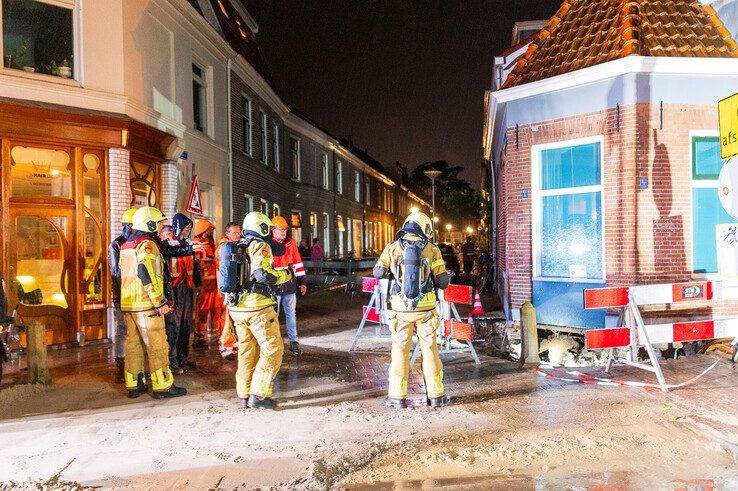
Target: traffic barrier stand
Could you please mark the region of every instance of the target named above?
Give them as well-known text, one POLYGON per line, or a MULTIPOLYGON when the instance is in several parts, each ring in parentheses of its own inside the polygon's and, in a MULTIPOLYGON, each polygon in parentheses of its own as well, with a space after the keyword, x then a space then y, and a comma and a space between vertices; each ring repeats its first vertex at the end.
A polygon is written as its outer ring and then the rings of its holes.
MULTIPOLYGON (((709 371, 717 362, 698 376, 682 384, 672 385, 667 384, 655 354, 653 344, 710 340, 725 338, 734 338, 730 346, 738 346, 738 318, 721 318, 665 324, 645 324, 639 307, 647 305, 738 299, 738 283, 725 281, 718 282, 709 281, 588 289, 584 290, 584 309, 624 308, 624 327, 587 330, 585 336, 585 346, 588 350, 601 349, 609 349, 606 365, 606 371, 610 370, 613 362, 619 362, 655 373, 659 384, 641 384, 641 386, 655 386, 665 392, 672 388, 681 387, 694 381, 709 371), (638 362, 637 354, 640 347, 644 347, 648 353, 650 365, 638 362), (627 356, 617 357, 615 353, 616 348, 624 348, 627 356)), ((610 379, 598 379, 582 383, 592 383, 596 381, 610 385, 623 385, 621 381, 614 381, 610 379)))
MULTIPOLYGON (((476 335, 473 323, 463 322, 455 305, 457 303, 468 305, 473 305, 472 286, 450 284, 445 290, 439 290, 439 301, 436 306, 441 322, 441 327, 438 334, 438 341, 440 345, 439 354, 469 352, 476 365, 481 363, 472 342, 476 335), (453 345, 452 340, 464 343, 466 346, 458 347, 453 345)), ((411 367, 420 353, 419 345, 416 343, 411 359, 411 367)))
POLYGON ((368 305, 363 306, 362 319, 358 327, 353 341, 348 352, 352 352, 360 339, 391 339, 391 335, 383 333, 383 328, 387 328, 386 303, 386 298, 389 279, 384 279, 380 280, 372 277, 362 277, 362 292, 372 294, 368 305), (370 335, 362 335, 367 322, 375 324, 374 333, 370 335))

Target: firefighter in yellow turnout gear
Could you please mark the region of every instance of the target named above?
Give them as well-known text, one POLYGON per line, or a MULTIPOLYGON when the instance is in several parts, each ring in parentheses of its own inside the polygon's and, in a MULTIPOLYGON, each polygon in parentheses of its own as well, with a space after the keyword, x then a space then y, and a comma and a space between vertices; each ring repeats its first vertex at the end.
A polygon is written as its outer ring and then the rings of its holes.
POLYGON ((279 246, 270 240, 271 221, 267 216, 259 212, 251 212, 244 219, 242 230, 243 238, 240 242, 248 256, 248 272, 244 272, 244 279, 233 305, 229 306, 229 312, 236 328, 238 340, 238 366, 236 374, 237 394, 248 408, 274 408, 278 404, 272 398, 273 381, 281 366, 284 349, 276 312, 276 300, 271 287, 288 282, 292 276, 289 270, 275 270, 273 262, 273 249, 279 246))
POLYGON ((135 211, 132 220, 132 233, 121 247, 119 264, 121 273, 121 309, 124 314, 127 330, 125 360, 125 381, 129 397, 136 398, 148 391, 144 379, 144 362, 147 355, 154 398, 178 397, 186 394, 186 389, 175 386, 173 376, 169 366, 168 354, 169 350, 165 329, 164 315, 170 311, 164 292, 164 261, 155 238, 165 218, 161 211, 153 207, 143 207, 135 211))
POLYGON ((432 241, 432 223, 428 216, 418 211, 409 215, 392 243, 386 246, 373 270, 374 277, 379 278, 391 277, 390 298, 391 309, 387 315, 392 338, 392 346, 387 406, 401 408, 406 407, 407 388, 413 331, 417 333, 422 355, 422 366, 426 389, 427 404, 433 407, 445 406, 449 401, 445 394, 442 365, 438 352, 436 337, 440 322, 436 309, 436 288, 445 289, 451 280, 439 249, 432 241))

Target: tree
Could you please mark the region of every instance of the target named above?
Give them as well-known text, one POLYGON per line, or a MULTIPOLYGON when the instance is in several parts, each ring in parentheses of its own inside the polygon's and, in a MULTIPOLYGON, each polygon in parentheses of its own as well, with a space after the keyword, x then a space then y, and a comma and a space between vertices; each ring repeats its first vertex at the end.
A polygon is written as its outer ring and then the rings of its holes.
POLYGON ((458 166, 451 166, 447 161, 437 161, 433 162, 426 162, 416 167, 409 175, 408 186, 413 192, 423 197, 429 202, 431 201, 431 180, 423 173, 427 170, 434 169, 441 171, 441 175, 436 180, 436 213, 442 217, 456 221, 460 224, 475 223, 479 220, 480 206, 480 195, 469 183, 458 177, 465 168, 458 166))

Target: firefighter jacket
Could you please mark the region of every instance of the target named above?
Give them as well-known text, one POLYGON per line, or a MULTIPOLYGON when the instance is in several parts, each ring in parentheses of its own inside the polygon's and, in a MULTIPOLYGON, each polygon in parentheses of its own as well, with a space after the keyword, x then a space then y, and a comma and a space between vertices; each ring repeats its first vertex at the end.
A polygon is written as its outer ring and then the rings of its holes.
POLYGON ((256 288, 247 288, 240 296, 236 305, 229 310, 252 312, 275 306, 276 301, 273 295, 267 292, 271 287, 285 283, 293 277, 288 269, 275 270, 271 248, 267 242, 259 238, 252 238, 247 246, 247 252, 249 259, 249 283, 255 283, 256 288), (259 292, 249 290, 260 290, 259 292))
POLYGON ((216 273, 217 269, 215 259, 216 258, 214 241, 210 238, 202 236, 195 236, 194 241, 202 245, 201 249, 195 252, 195 261, 198 263, 201 277, 201 289, 206 292, 211 291, 217 291, 217 280, 216 273))
MULTIPOLYGON (((412 233, 406 233, 401 238, 387 245, 380 256, 376 266, 392 273, 393 278, 390 291, 390 306, 393 311, 402 312, 411 312, 434 310, 437 299, 435 289, 434 278, 444 277, 445 281, 447 277, 445 264, 439 249, 435 244, 428 242, 421 253, 422 263, 421 279, 423 283, 425 293, 414 309, 406 305, 401 296, 401 288, 399 282, 402 277, 403 271, 401 266, 404 255, 404 250, 400 240, 411 242, 422 240, 419 236, 412 233)), ((443 289, 448 284, 444 281, 443 289)))
POLYGON ((274 255, 274 266, 276 270, 290 269, 293 274, 293 278, 276 288, 276 292, 280 295, 287 294, 295 294, 297 290, 297 284, 302 285, 305 277, 305 270, 299 250, 296 241, 292 238, 288 237, 283 240, 273 239, 277 243, 282 244, 285 248, 285 255, 274 255))
POLYGON ((121 310, 128 312, 137 312, 155 309, 163 306, 166 302, 164 287, 164 276, 165 262, 155 238, 150 235, 136 231, 120 248, 121 293, 121 310))

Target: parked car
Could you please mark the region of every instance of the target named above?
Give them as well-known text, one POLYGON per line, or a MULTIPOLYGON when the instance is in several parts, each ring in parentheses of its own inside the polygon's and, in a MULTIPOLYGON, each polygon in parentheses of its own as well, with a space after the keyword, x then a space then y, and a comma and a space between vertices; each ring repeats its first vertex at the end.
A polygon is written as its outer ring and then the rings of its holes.
POLYGON ((448 270, 453 271, 455 276, 458 276, 460 272, 460 266, 458 257, 452 244, 448 243, 438 243, 437 245, 441 252, 447 268, 448 270))

